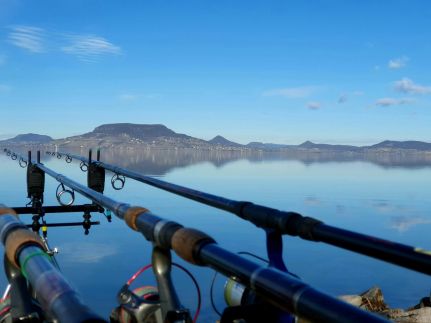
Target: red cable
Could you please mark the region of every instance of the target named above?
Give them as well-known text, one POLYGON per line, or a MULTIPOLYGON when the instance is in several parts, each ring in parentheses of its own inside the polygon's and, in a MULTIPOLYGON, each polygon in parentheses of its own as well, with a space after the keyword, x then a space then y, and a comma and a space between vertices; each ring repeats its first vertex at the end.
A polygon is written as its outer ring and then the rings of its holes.
POLYGON ((143 273, 143 272, 152 267, 152 264, 148 264, 150 265, 147 265, 138 270, 127 282, 126 284, 130 286, 137 277, 143 273))
POLYGON ((6 307, 2 310, 0 312, 0 317, 10 310, 11 308, 11 306, 8 306, 6 307))
MULTIPOLYGON (((184 267, 178 264, 174 263, 172 263, 172 264, 185 272, 192 280, 196 288, 198 296, 198 301, 197 308, 195 314, 193 318, 193 322, 196 323, 201 309, 201 293, 200 288, 196 280, 192 274, 184 267)), ((140 269, 128 280, 126 284, 129 286, 133 283, 134 280, 145 271, 152 267, 152 264, 148 264, 140 269)))

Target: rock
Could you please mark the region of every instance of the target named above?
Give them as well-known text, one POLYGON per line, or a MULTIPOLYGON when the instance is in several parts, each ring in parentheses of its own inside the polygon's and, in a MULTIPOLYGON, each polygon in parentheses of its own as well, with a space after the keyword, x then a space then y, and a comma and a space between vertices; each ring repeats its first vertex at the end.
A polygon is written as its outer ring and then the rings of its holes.
POLYGON ((431 307, 424 307, 422 308, 404 311, 399 309, 392 310, 388 310, 386 314, 388 318, 395 322, 402 323, 427 323, 431 322, 431 307))
POLYGON ((401 323, 427 323, 431 322, 431 302, 430 297, 423 297, 418 304, 406 310, 400 309, 390 309, 384 300, 383 293, 379 287, 373 287, 359 295, 345 295, 338 297, 351 305, 357 306, 365 310, 382 315, 394 322, 401 323))
POLYGON ((374 312, 382 312, 388 309, 387 305, 384 301, 383 294, 380 288, 378 287, 372 287, 372 288, 368 290, 361 294, 360 295, 362 298, 362 303, 361 308, 374 312))
POLYGON ((343 296, 339 296, 339 300, 340 299, 352 305, 359 307, 362 305, 362 297, 358 295, 341 295, 343 296))

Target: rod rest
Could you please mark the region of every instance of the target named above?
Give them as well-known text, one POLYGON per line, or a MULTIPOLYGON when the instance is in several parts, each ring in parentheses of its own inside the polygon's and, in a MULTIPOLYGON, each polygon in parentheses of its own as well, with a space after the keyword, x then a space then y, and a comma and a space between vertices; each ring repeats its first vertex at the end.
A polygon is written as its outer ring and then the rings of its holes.
POLYGON ((314 241, 320 241, 315 237, 313 235, 313 231, 314 227, 323 223, 322 221, 309 217, 305 217, 298 213, 294 212, 287 212, 259 205, 249 202, 239 202, 235 207, 235 214, 242 218, 251 222, 258 227, 266 229, 274 229, 283 234, 287 234, 293 236, 299 236, 304 239, 314 241))

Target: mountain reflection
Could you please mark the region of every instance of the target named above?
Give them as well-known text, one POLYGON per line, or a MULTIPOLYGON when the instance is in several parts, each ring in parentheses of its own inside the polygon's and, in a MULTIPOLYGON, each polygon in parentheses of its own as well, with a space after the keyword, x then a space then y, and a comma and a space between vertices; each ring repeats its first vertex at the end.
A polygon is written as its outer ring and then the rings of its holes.
MULTIPOLYGON (((306 165, 317 163, 342 162, 352 162, 357 161, 368 162, 384 168, 407 168, 411 169, 431 167, 431 155, 417 154, 396 154, 390 153, 386 154, 356 155, 329 153, 297 152, 276 152, 229 150, 204 150, 186 149, 176 150, 146 149, 107 149, 101 151, 101 160, 113 164, 143 173, 151 175, 162 176, 177 168, 183 168, 192 165, 207 162, 212 164, 216 167, 221 167, 229 163, 241 160, 247 160, 254 163, 285 160, 298 161, 306 165)), ((83 149, 79 149, 67 152, 84 156, 88 156, 88 151, 83 149)), ((46 154, 46 158, 50 157, 46 154)))

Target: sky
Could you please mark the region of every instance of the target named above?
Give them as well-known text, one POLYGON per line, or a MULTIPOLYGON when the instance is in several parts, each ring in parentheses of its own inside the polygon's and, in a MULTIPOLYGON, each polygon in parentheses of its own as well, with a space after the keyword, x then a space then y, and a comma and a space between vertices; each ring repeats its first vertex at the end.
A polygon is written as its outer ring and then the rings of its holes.
POLYGON ((245 144, 251 141, 296 144, 309 140, 319 143, 372 144, 386 139, 431 141, 431 1, 399 0, 258 1, 190 0, 176 1, 144 1, 46 0, 42 1, 0 0, 0 139, 9 138, 22 133, 39 133, 58 138, 89 132, 101 124, 123 122, 165 125, 175 131, 207 140, 220 134, 231 140, 245 144))

